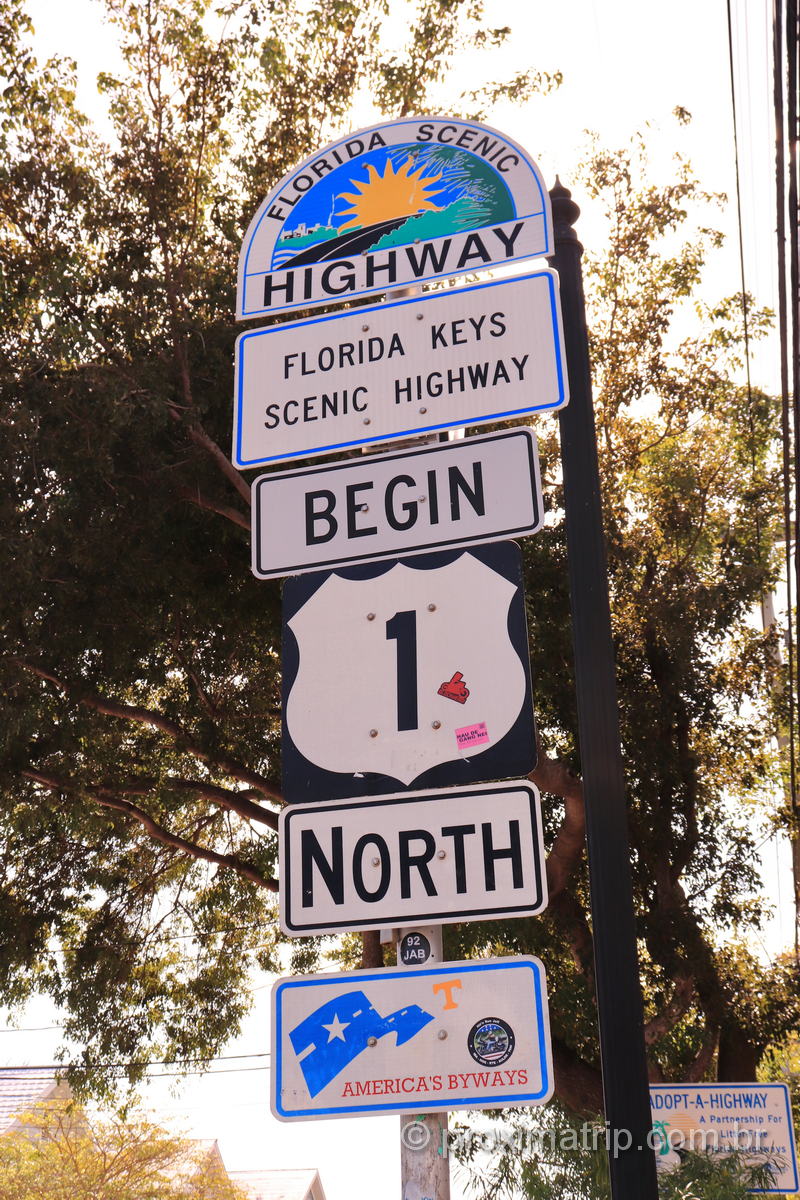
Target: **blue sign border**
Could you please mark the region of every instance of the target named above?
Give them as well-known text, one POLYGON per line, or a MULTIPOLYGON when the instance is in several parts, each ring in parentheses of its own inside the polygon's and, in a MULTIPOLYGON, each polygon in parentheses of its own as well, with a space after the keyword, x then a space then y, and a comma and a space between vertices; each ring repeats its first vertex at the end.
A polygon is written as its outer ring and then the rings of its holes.
POLYGON ((761 1090, 782 1089, 786 1108, 787 1125, 789 1130, 792 1153, 791 1165, 794 1175, 793 1187, 787 1188, 774 1188, 750 1189, 753 1194, 785 1194, 792 1195, 800 1189, 800 1181, 798 1177, 798 1165, 789 1089, 785 1083, 775 1082, 766 1083, 752 1082, 723 1081, 714 1083, 674 1083, 666 1084, 650 1083, 649 1088, 650 1092, 663 1090, 674 1091, 685 1090, 698 1091, 703 1089, 716 1090, 728 1088, 748 1088, 761 1090))
POLYGON ((418 1111, 420 1102, 413 1106, 402 1103, 374 1104, 370 1105, 286 1110, 281 1104, 283 1019, 281 997, 286 988, 328 986, 338 978, 346 979, 348 985, 365 984, 373 980, 452 974, 457 970, 461 974, 502 969, 531 969, 534 979, 535 1011, 537 1042, 542 1072, 542 1086, 539 1091, 525 1094, 480 1096, 472 1096, 460 1103, 452 1098, 438 1101, 426 1097, 424 1104, 426 1109, 468 1108, 477 1105, 499 1107, 505 1104, 542 1102, 552 1090, 551 1067, 544 1014, 545 976, 543 964, 533 957, 471 963, 451 963, 417 970, 385 969, 378 971, 349 973, 345 976, 327 976, 280 981, 273 988, 274 1056, 272 1065, 274 1074, 274 1112, 287 1119, 307 1117, 338 1116, 405 1111, 418 1111))
POLYGON ((375 443, 384 443, 444 430, 508 420, 539 411, 556 410, 566 404, 568 397, 564 364, 564 349, 560 331, 559 302, 555 273, 549 270, 510 276, 444 292, 436 292, 352 310, 345 310, 286 324, 277 324, 247 331, 237 337, 236 352, 234 465, 239 469, 249 469, 285 461, 300 460, 375 443), (242 434, 244 359, 248 341, 253 338, 267 336, 271 333, 334 321, 352 313, 364 318, 373 312, 385 312, 391 309, 480 290, 494 288, 543 276, 547 279, 558 382, 558 398, 555 403, 537 404, 477 417, 468 417, 422 426, 415 426, 389 434, 381 433, 319 447, 244 460, 242 456, 242 434))

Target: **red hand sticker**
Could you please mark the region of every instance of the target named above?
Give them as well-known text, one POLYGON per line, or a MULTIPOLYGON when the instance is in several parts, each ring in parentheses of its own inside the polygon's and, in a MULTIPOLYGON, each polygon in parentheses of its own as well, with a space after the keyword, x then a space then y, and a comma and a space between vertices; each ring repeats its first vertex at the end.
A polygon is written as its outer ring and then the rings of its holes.
POLYGON ((443 682, 438 690, 438 694, 462 704, 465 703, 470 694, 469 690, 462 681, 463 677, 462 672, 455 672, 450 681, 443 682))

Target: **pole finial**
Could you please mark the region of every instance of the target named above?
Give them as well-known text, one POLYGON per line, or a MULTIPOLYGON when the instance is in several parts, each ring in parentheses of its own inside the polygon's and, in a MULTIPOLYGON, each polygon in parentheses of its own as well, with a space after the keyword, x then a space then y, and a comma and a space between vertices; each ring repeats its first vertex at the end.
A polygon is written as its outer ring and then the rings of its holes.
POLYGON ((550 197, 552 202, 554 222, 558 224, 562 223, 569 226, 573 226, 580 214, 580 209, 573 199, 570 190, 562 184, 557 174, 555 183, 550 192, 550 197))
POLYGON ((577 235, 573 227, 580 214, 580 208, 572 198, 570 190, 563 185, 557 174, 555 183, 549 194, 551 199, 555 241, 566 241, 575 243, 579 245, 577 235))

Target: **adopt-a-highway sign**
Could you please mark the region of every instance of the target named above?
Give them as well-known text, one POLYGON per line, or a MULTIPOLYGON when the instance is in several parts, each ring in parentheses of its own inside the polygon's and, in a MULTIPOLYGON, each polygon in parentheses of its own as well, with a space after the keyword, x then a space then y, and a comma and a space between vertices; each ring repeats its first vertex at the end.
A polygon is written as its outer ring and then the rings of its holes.
POLYGON ((523 956, 443 964, 417 968, 310 975, 278 980, 272 992, 272 1112, 284 1121, 373 1114, 544 1104, 553 1093, 553 1077, 544 968, 537 958, 523 956))
POLYGON ((465 426, 493 422, 564 405, 568 397, 557 275, 553 270, 531 273, 311 319, 251 330, 239 336, 236 347, 233 461, 241 469, 465 426))
POLYGON ((678 1167, 685 1152, 705 1153, 718 1158, 739 1152, 747 1162, 766 1165, 772 1177, 768 1186, 749 1190, 770 1193, 797 1193, 800 1185, 789 1088, 783 1083, 721 1082, 694 1084, 650 1084, 650 1099, 657 1163, 663 1169, 678 1167))
POLYGON ((536 753, 520 549, 512 541, 292 577, 283 586, 283 660, 282 749, 283 794, 288 804, 394 793, 403 788, 441 788, 527 775, 535 765, 536 753))
POLYGON ((529 916, 542 912, 547 902, 539 794, 528 780, 452 789, 284 807, 279 818, 281 928, 292 937, 354 930, 529 916))

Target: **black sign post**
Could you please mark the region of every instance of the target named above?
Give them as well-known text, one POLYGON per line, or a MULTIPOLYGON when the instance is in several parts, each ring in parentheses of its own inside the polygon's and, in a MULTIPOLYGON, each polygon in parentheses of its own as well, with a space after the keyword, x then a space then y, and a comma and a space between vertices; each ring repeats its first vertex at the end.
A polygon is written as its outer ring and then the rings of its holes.
POLYGON ((624 780, 621 752, 597 450, 581 266, 582 248, 573 226, 580 212, 567 189, 558 182, 551 192, 556 249, 551 262, 559 274, 571 403, 559 412, 568 551, 580 751, 585 801, 598 1017, 606 1121, 610 1127, 610 1145, 631 1147, 609 1157, 613 1200, 658 1200, 655 1157, 648 1143, 651 1120, 636 942, 624 780))

